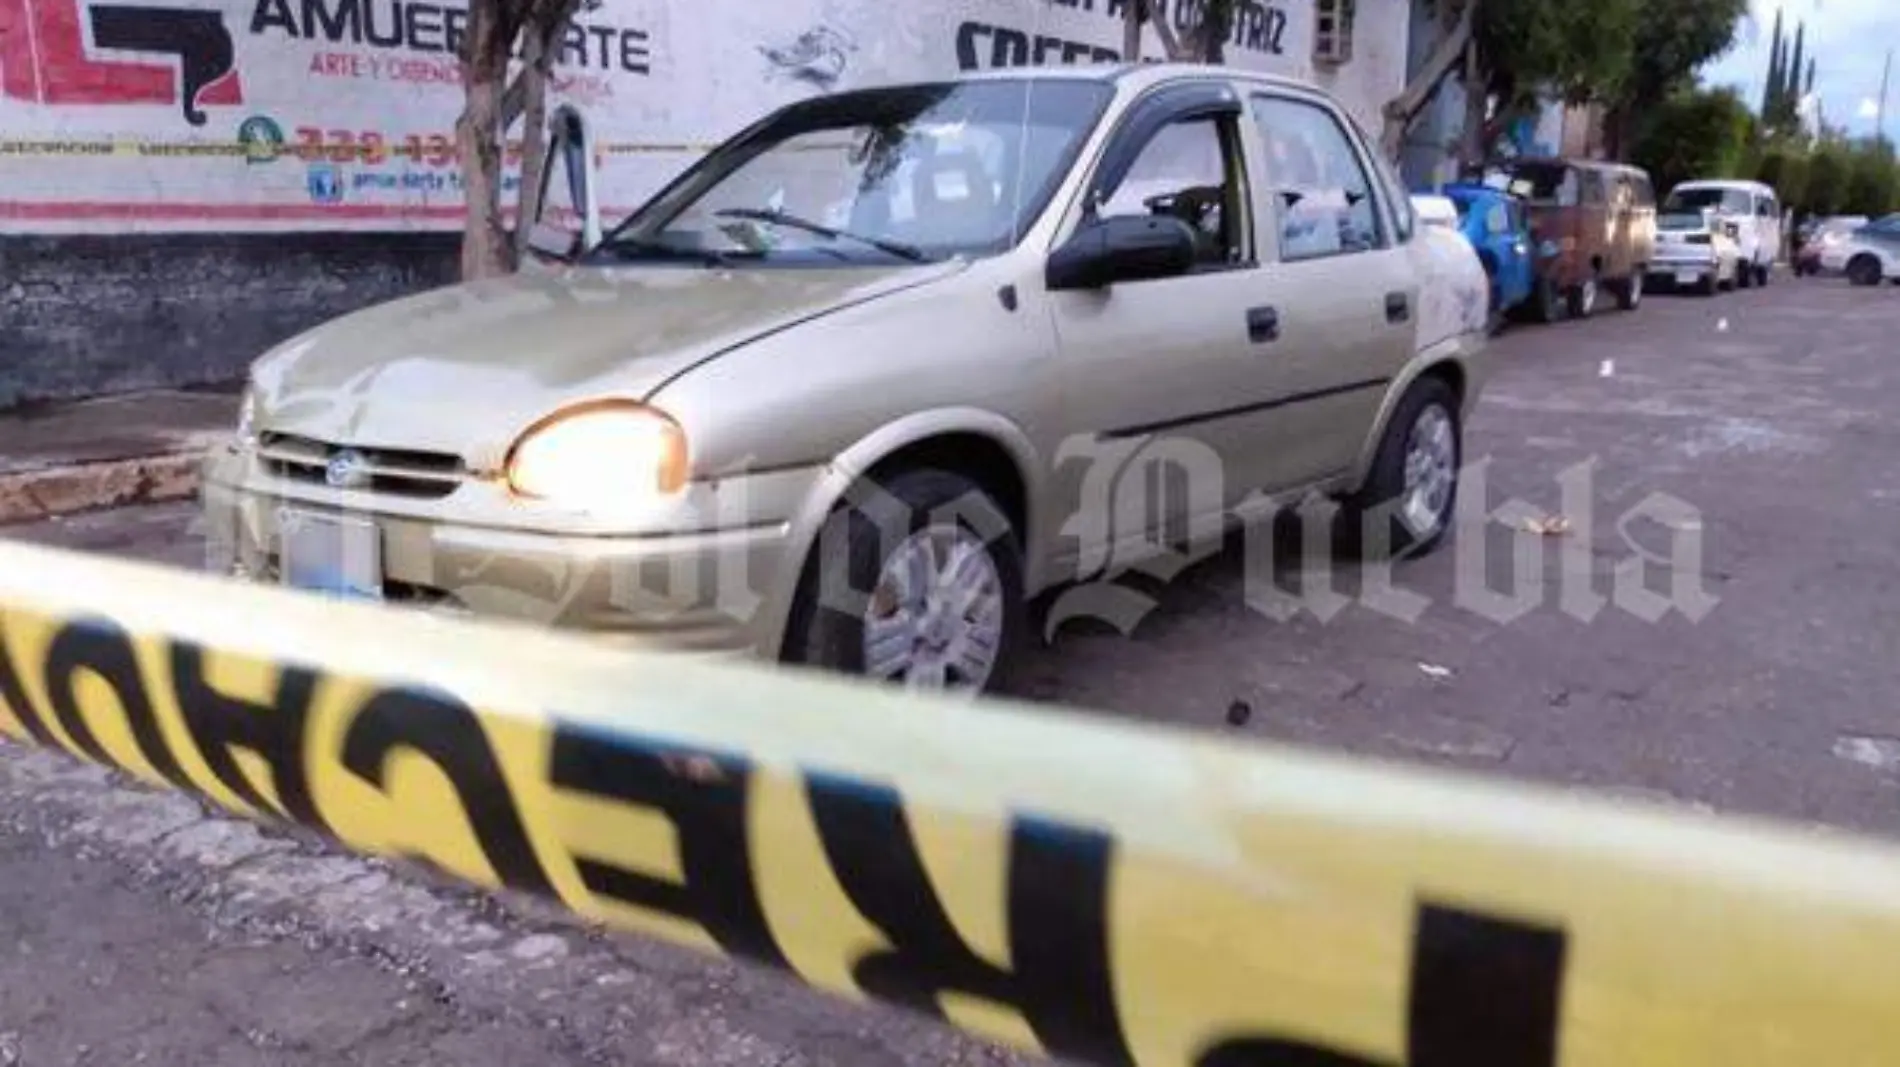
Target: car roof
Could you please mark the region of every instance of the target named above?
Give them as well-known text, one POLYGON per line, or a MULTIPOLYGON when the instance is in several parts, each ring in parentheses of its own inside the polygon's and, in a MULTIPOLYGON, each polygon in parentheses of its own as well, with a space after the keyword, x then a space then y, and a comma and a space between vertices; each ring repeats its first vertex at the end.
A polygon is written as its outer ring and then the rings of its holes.
MULTIPOLYGON (((988 81, 1093 81, 1124 84, 1138 91, 1153 85, 1188 76, 1208 76, 1311 92, 1320 90, 1314 81, 1223 65, 1179 62, 1144 62, 1128 62, 1000 68, 959 74, 952 80, 977 82, 988 81)), ((922 79, 905 79, 892 85, 908 84, 922 79)))
POLYGON ((1732 189, 1771 194, 1775 191, 1770 186, 1757 181, 1734 179, 1697 179, 1677 183, 1671 190, 1696 189, 1732 189))

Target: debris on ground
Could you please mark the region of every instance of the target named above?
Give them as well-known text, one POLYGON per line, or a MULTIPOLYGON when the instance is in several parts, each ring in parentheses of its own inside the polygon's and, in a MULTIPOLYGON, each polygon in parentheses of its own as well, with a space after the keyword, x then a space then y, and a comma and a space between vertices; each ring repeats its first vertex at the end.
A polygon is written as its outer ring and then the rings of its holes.
POLYGON ((1570 520, 1562 516, 1544 516, 1542 517, 1529 517, 1523 520, 1522 527, 1526 532, 1547 536, 1561 536, 1567 534, 1571 527, 1570 520))
POLYGON ((1420 662, 1418 665, 1420 670, 1428 676, 1438 679, 1445 679, 1453 676, 1453 671, 1449 668, 1428 663, 1420 662))

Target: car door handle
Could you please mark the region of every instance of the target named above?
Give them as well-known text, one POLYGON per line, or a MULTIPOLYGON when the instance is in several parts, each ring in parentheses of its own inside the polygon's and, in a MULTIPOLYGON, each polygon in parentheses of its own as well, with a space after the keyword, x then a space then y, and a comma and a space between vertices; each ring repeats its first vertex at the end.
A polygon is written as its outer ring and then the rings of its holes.
POLYGON ((1400 291, 1387 294, 1385 302, 1386 319, 1391 323, 1402 323, 1408 321, 1410 316, 1410 305, 1408 296, 1400 291))
POLYGON ((1277 309, 1272 307, 1258 307, 1248 310, 1246 318, 1250 341, 1257 343, 1265 343, 1277 340, 1279 336, 1279 319, 1277 309))

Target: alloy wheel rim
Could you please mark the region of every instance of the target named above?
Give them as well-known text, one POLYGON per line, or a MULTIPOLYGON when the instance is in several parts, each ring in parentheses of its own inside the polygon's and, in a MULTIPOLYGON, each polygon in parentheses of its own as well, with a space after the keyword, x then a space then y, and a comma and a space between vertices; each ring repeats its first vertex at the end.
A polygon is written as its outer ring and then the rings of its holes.
POLYGON ((973 694, 985 689, 994 673, 1003 642, 1004 598, 1002 579, 986 544, 962 525, 934 525, 910 535, 887 558, 865 608, 863 619, 863 666, 867 677, 904 684, 905 688, 973 694))
POLYGON ((1404 467, 1404 485, 1399 516, 1414 538, 1421 540, 1434 536, 1445 524, 1456 480, 1457 448, 1450 415, 1439 404, 1429 404, 1419 413, 1408 434, 1404 467))

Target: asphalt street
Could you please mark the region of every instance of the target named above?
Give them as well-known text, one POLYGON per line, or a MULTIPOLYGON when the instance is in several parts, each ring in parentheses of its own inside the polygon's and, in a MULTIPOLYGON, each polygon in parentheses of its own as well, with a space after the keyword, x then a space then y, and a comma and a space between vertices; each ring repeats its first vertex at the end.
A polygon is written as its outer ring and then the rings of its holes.
MULTIPOLYGON (((1256 533, 1171 578, 1131 585, 1154 604, 1128 636, 1098 622, 1068 623, 1027 665, 1033 697, 1225 734, 1236 744, 1294 743, 1900 836, 1900 626, 1890 620, 1900 569, 1900 291, 1781 276, 1770 289, 1705 298, 1654 295, 1634 314, 1609 310, 1588 321, 1513 330, 1497 341, 1497 374, 1468 430, 1466 504, 1455 538, 1434 556, 1398 564, 1383 595, 1358 572, 1321 573, 1256 533)), ((50 754, 0 749, 0 1063, 447 1063, 861 1065, 1019 1062, 1010 1056, 904 1015, 824 1000, 763 973, 572 925, 530 903, 479 897, 306 840, 258 831, 50 754)), ((32 540, 192 566, 202 557, 187 504, 102 513, 3 532, 32 540)))

